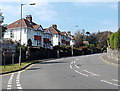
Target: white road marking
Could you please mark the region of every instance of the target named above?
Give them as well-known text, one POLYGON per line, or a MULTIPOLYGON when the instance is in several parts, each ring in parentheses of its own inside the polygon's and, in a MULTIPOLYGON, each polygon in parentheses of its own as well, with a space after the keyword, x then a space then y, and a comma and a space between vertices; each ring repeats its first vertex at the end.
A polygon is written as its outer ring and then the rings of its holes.
POLYGON ((118 80, 114 79, 111 80, 118 82, 118 80))
POLYGON ((17 87, 18 89, 22 89, 22 87, 17 87))
POLYGON ((17 89, 22 89, 20 82, 20 76, 21 72, 22 71, 18 72, 16 80, 16 83, 17 89))
POLYGON ((101 76, 97 74, 92 72, 86 71, 88 70, 82 70, 92 75, 93 76, 101 76))
POLYGON ((120 85, 114 83, 104 80, 99 80, 101 81, 112 85, 119 86, 120 86, 120 85))
POLYGON ((7 88, 7 90, 11 90, 11 88, 7 88))
POLYGON ((77 58, 76 60, 78 60, 77 58))
POLYGON ((21 87, 21 84, 17 84, 17 87, 21 87))
POLYGON ((78 69, 80 67, 75 64, 75 65, 78 69))
POLYGON ((71 70, 72 68, 72 66, 70 65, 71 70))
POLYGON ((82 73, 76 70, 73 70, 76 72, 84 76, 88 77, 88 75, 82 73))
POLYGON ((74 63, 75 65, 75 60, 74 63))
POLYGON ((8 88, 11 88, 13 86, 11 85, 7 85, 8 88))
POLYGON ((73 64, 73 61, 70 63, 73 64))
POLYGON ((14 76, 14 73, 12 73, 8 81, 7 89, 11 89, 12 87, 12 80, 14 76))

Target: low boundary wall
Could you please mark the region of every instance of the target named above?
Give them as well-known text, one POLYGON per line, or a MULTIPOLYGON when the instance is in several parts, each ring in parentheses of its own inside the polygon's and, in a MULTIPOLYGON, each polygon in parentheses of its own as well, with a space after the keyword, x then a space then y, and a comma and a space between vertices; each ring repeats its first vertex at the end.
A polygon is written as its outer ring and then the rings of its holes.
POLYGON ((107 56, 112 59, 116 61, 119 61, 120 63, 120 50, 115 49, 107 48, 107 56))

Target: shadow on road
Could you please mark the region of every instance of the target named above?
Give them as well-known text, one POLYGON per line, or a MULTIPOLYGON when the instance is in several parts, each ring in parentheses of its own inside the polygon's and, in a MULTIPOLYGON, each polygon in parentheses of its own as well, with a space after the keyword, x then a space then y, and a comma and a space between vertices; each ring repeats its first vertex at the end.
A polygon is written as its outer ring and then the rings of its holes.
POLYGON ((41 68, 31 68, 29 69, 27 70, 34 70, 43 69, 41 68))
POLYGON ((56 61, 54 62, 42 62, 39 64, 51 64, 62 63, 68 63, 66 62, 61 61, 61 62, 56 61))

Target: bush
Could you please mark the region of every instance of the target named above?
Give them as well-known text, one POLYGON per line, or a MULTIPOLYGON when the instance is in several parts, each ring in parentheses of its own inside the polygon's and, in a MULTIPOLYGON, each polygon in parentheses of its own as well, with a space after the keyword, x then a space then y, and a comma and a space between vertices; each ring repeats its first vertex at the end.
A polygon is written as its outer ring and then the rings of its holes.
POLYGON ((114 43, 115 33, 113 33, 110 37, 110 47, 113 48, 114 48, 114 43))
POLYGON ((114 48, 116 49, 120 49, 120 31, 115 33, 114 44, 114 48))
POLYGON ((120 30, 117 32, 113 33, 110 37, 110 47, 114 49, 120 49, 120 30))

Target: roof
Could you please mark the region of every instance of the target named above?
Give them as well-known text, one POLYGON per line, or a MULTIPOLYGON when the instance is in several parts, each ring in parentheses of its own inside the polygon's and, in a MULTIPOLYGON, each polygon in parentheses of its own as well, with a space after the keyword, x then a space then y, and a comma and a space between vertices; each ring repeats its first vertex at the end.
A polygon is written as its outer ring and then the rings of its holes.
POLYGON ((48 30, 49 29, 43 29, 43 31, 45 34, 48 30))
MULTIPOLYGON (((37 24, 33 22, 28 21, 28 20, 23 18, 22 21, 22 27, 29 27, 35 29, 33 30, 37 30, 38 27, 41 27, 43 30, 42 26, 37 24)), ((18 20, 12 23, 7 26, 8 30, 10 28, 16 28, 21 27, 21 19, 18 20)))
POLYGON ((33 29, 36 30, 41 26, 39 25, 33 25, 33 29))
POLYGON ((60 31, 57 29, 52 27, 48 27, 50 28, 47 28, 47 31, 49 29, 50 30, 52 34, 60 34, 61 35, 60 31))
POLYGON ((65 35, 67 33, 65 32, 60 32, 61 35, 65 35))

